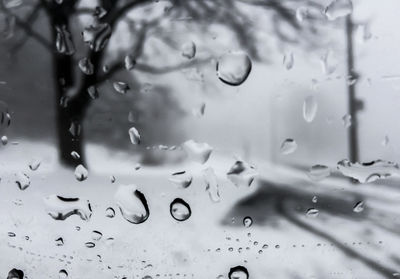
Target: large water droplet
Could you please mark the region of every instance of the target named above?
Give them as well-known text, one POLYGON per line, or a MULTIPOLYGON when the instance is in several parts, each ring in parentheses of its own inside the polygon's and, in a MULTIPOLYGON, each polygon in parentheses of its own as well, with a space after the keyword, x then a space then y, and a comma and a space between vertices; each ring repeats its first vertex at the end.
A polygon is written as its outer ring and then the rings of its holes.
POLYGON ((75 168, 75 170, 74 175, 78 181, 83 181, 87 179, 88 175, 88 170, 81 164, 75 168))
POLYGON ((247 279, 249 278, 249 274, 247 268, 246 268, 242 266, 236 266, 231 268, 228 274, 228 278, 231 279, 247 279))
POLYGON ((189 159, 197 162, 203 164, 208 160, 212 152, 213 148, 209 145, 206 143, 198 143, 193 140, 189 140, 185 142, 184 142, 182 148, 183 146, 183 149, 186 153, 188 155, 189 159))
POLYGON ((59 277, 60 279, 64 279, 68 278, 68 273, 65 269, 61 269, 59 272, 59 277))
POLYGON ((179 198, 177 198, 173 200, 170 205, 170 213, 173 218, 178 221, 184 221, 190 218, 191 214, 191 209, 188 203, 186 203, 183 199, 179 198))
POLYGON ((29 176, 22 172, 19 172, 14 175, 16 175, 16 179, 15 181, 18 186, 18 187, 20 190, 24 190, 27 189, 30 185, 30 180, 29 176))
POLYGON ((61 26, 56 26, 56 33, 57 31, 56 40, 56 48, 58 52, 67 55, 72 55, 75 51, 75 47, 73 43, 71 34, 70 33, 65 25, 61 26))
POLYGON ((351 163, 349 160, 345 159, 337 163, 337 167, 340 172, 345 176, 350 177, 362 183, 366 183, 375 181, 379 179, 384 179, 389 177, 393 175, 400 175, 398 164, 392 162, 380 160, 376 160, 371 162, 365 163, 351 163))
POLYGON ((246 80, 249 75, 251 71, 252 65, 251 61, 249 57, 246 53, 240 52, 232 52, 223 55, 218 61, 216 66, 217 74, 218 78, 225 83, 232 86, 237 86, 242 84, 246 80))
POLYGON ((328 19, 331 20, 335 20, 339 18, 344 17, 351 14, 353 11, 353 5, 351 0, 334 0, 325 8, 324 12, 328 19))
POLYGON ((182 172, 176 172, 172 174, 171 178, 169 178, 169 181, 173 182, 176 185, 182 188, 186 188, 190 186, 192 182, 193 178, 192 175, 184 171, 180 171, 182 172))
POLYGON ((221 200, 219 190, 219 186, 217 177, 214 171, 211 167, 206 168, 208 169, 203 170, 203 175, 206 185, 206 190, 208 193, 211 200, 211 201, 215 202, 219 202, 221 200))
POLYGON ((108 207, 106 210, 106 217, 110 218, 114 218, 115 216, 115 211, 112 207, 108 207))
POLYGON ((308 217, 312 217, 314 218, 318 216, 319 212, 319 210, 315 208, 309 208, 306 213, 307 218, 308 217))
POLYGON ((13 268, 13 269, 9 271, 7 278, 8 279, 23 279, 24 277, 24 272, 21 270, 13 268))
POLYGON ((234 164, 227 173, 228 178, 234 185, 238 187, 242 185, 245 186, 250 186, 255 178, 258 174, 255 169, 254 167, 243 161, 236 161, 234 164))
POLYGON ((138 144, 140 144, 140 139, 141 139, 140 135, 138 131, 135 127, 131 127, 128 131, 128 132, 130 139, 131 143, 135 145, 138 144))
POLYGON ((73 215, 78 215, 83 220, 87 221, 91 218, 92 210, 90 204, 88 200, 85 201, 78 198, 66 198, 61 196, 55 195, 51 195, 44 198, 47 213, 55 220, 64 220, 73 215))
POLYGON ((324 179, 329 176, 331 172, 329 168, 330 167, 328 167, 324 165, 315 165, 311 167, 308 173, 308 175, 311 180, 318 181, 324 179))
POLYGON ((122 216, 128 221, 135 224, 139 224, 145 222, 148 218, 150 214, 148 204, 144 194, 137 190, 137 187, 134 185, 120 185, 115 195, 115 199, 117 204, 120 209, 122 216))
POLYGON ((280 150, 283 155, 287 155, 292 153, 296 151, 297 147, 297 144, 294 139, 290 139, 290 138, 283 141, 283 143, 281 145, 280 150))
POLYGON ((82 33, 83 39, 84 42, 88 44, 90 48, 96 52, 97 52, 103 49, 107 43, 110 37, 112 32, 111 27, 106 23, 102 23, 104 24, 99 24, 95 26, 91 26, 84 29, 82 33))
POLYGON ((186 57, 186 58, 190 59, 194 58, 194 57, 196 53, 196 46, 194 42, 188 42, 182 45, 182 56, 186 57))
POLYGON ((243 223, 244 227, 248 228, 252 226, 253 222, 252 218, 250 216, 246 216, 243 220, 243 223))
POLYGON ((94 72, 94 67, 90 60, 88 58, 84 57, 85 58, 80 59, 78 63, 80 69, 84 74, 88 75, 92 75, 94 72))
POLYGON ((303 116, 306 122, 312 122, 316 115, 318 107, 318 105, 314 97, 315 96, 309 96, 305 98, 303 105, 303 116))

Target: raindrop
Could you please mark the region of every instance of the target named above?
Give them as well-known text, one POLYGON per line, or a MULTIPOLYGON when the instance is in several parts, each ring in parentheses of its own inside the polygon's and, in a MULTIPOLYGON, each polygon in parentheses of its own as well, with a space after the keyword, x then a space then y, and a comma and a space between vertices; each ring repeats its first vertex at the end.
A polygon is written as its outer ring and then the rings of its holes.
POLYGON ((9 271, 7 278, 8 279, 23 279, 24 277, 24 272, 21 270, 13 268, 13 269, 9 271))
POLYGON ((393 175, 399 175, 399 168, 398 164, 389 161, 377 160, 371 162, 365 163, 351 163, 349 160, 345 159, 337 163, 337 167, 340 172, 345 176, 350 177, 362 183, 366 183, 375 181, 379 179, 384 179, 389 177, 393 175))
POLYGON ((136 63, 135 59, 132 56, 128 55, 127 55, 124 60, 124 63, 126 70, 130 71, 131 70, 135 67, 136 63))
POLYGON ((88 87, 87 91, 89 95, 93 100, 98 98, 99 97, 99 93, 96 87, 95 86, 92 86, 88 87))
POLYGON ((108 207, 106 210, 106 217, 110 218, 114 218, 115 216, 115 211, 112 207, 108 207))
POLYGON ((28 188, 30 185, 30 180, 29 176, 22 172, 15 173, 16 179, 15 181, 18 186, 18 187, 20 190, 24 190, 28 188))
POLYGON ((120 185, 115 195, 115 199, 117 204, 120 209, 122 216, 128 221, 135 224, 139 224, 145 222, 148 218, 150 214, 148 204, 144 194, 139 191, 135 185, 120 185))
POLYGON ((87 248, 94 248, 95 247, 95 243, 91 242, 86 242, 85 245, 87 248))
POLYGON ((355 213, 359 213, 363 211, 364 209, 364 201, 360 201, 358 202, 354 205, 353 210, 355 213))
POLYGON ((92 231, 92 240, 97 241, 98 241, 102 238, 103 234, 99 231, 96 230, 92 231))
POLYGON ((107 43, 111 35, 111 28, 108 23, 104 23, 94 26, 90 26, 84 29, 83 33, 82 31, 83 41, 87 44, 88 44, 90 48, 96 52, 97 52, 103 49, 107 43))
POLYGON ((10 237, 14 237, 17 235, 13 232, 8 232, 8 236, 10 237))
POLYGON ((55 195, 51 195, 44 198, 47 213, 55 220, 64 220, 73 215, 78 215, 83 220, 87 221, 91 218, 92 210, 89 201, 84 201, 77 198, 67 198, 60 196, 55 195))
POLYGON ((8 143, 8 139, 7 136, 2 136, 1 139, 2 144, 5 145, 8 143))
POLYGON ((217 75, 220 80, 225 83, 232 86, 238 86, 242 84, 248 77, 252 67, 251 61, 249 57, 246 53, 240 52, 232 52, 223 55, 218 61, 216 67, 217 75))
POLYGON ((107 12, 103 7, 97 6, 95 9, 94 14, 93 12, 93 16, 99 18, 99 19, 104 17, 107 13, 107 12))
POLYGON ((309 96, 305 98, 303 105, 303 118, 304 118, 306 122, 312 122, 316 115, 318 107, 318 105, 316 101, 314 96, 309 96))
POLYGON ((34 159, 29 163, 29 167, 32 171, 36 171, 39 167, 41 163, 42 162, 38 159, 34 159))
POLYGON ((138 131, 135 127, 131 127, 128 131, 131 143, 135 145, 140 144, 140 135, 138 131))
POLYGON ((94 72, 94 67, 89 58, 83 57, 85 58, 80 59, 78 63, 80 69, 84 74, 88 75, 92 75, 94 72))
POLYGON ((186 203, 183 199, 179 198, 177 198, 173 200, 170 205, 170 213, 173 218, 178 221, 184 221, 190 218, 191 214, 191 209, 188 203, 186 203))
POLYGON ((297 147, 297 144, 294 139, 287 138, 281 145, 280 150, 283 155, 287 155, 292 153, 296 151, 297 147))
POLYGON ((126 94, 129 89, 130 91, 130 88, 128 84, 124 82, 113 82, 113 87, 115 90, 117 92, 121 94, 126 94))
POLYGON ((239 187, 243 185, 244 186, 250 186, 258 174, 255 169, 254 167, 243 161, 236 161, 234 164, 227 173, 228 178, 235 186, 239 187))
POLYGON ((111 175, 110 178, 111 183, 115 183, 116 179, 114 175, 111 175))
POLYGON ((330 167, 328 167, 324 165, 315 165, 311 167, 308 173, 308 175, 311 180, 318 181, 322 180, 329 176, 331 172, 329 168, 330 167))
POLYGON ((61 25, 63 26, 56 26, 56 33, 57 31, 56 40, 56 48, 58 52, 67 55, 71 55, 75 52, 75 48, 74 44, 72 40, 72 37, 70 33, 65 25, 61 25))
POLYGON ((312 201, 313 203, 317 203, 318 201, 318 197, 317 196, 313 196, 312 201))
POLYGON ((81 132, 81 127, 79 123, 74 121, 72 121, 70 126, 69 131, 71 135, 75 138, 78 138, 81 132))
POLYGON ((196 46, 194 42, 188 42, 184 44, 183 43, 181 50, 182 48, 182 56, 187 58, 190 59, 194 58, 194 57, 196 53, 196 46))
POLYGON ((88 170, 81 164, 75 168, 75 170, 74 174, 77 180, 81 182, 82 181, 86 180, 88 176, 88 170))
POLYGON ((342 117, 343 125, 345 128, 349 128, 351 126, 352 122, 352 118, 350 114, 346 114, 342 117))
POLYGON ((218 202, 221 200, 219 191, 219 187, 218 180, 213 168, 209 167, 207 169, 203 170, 203 175, 206 185, 206 191, 207 191, 212 202, 218 202))
POLYGON ((336 19, 350 15, 353 11, 353 5, 351 0, 334 0, 325 8, 324 12, 328 19, 331 20, 336 20, 336 19))
POLYGON ((307 218, 308 217, 312 217, 314 218, 318 216, 319 212, 319 210, 315 208, 309 208, 306 213, 307 218))
POLYGON ((388 147, 389 141, 390 141, 388 136, 386 134, 384 138, 382 141, 382 146, 386 147, 387 145, 388 147))
POLYGON ((287 70, 289 70, 293 68, 294 62, 294 56, 292 52, 288 53, 290 54, 285 54, 283 58, 283 64, 287 70))
POLYGON ((72 151, 71 154, 72 158, 76 160, 80 159, 80 156, 76 151, 72 151))
POLYGON ((250 216, 246 216, 245 218, 244 216, 243 223, 244 227, 248 228, 252 226, 253 222, 252 218, 250 216))
POLYGON ((59 278, 62 279, 68 278, 68 273, 65 269, 61 269, 59 272, 59 278))
POLYGON ((335 72, 335 71, 337 67, 337 62, 335 58, 334 60, 333 52, 330 50, 329 50, 323 55, 322 55, 320 59, 322 67, 322 70, 325 75, 329 75, 335 72))
POLYGON ((193 178, 192 175, 184 171, 180 171, 182 172, 176 172, 172 174, 171 178, 169 178, 169 181, 173 182, 176 185, 182 188, 186 188, 190 186, 192 182, 193 178))
POLYGON ((209 145, 206 143, 198 143, 193 140, 189 140, 185 142, 184 142, 182 148, 183 146, 183 149, 186 153, 190 160, 196 161, 197 162, 203 164, 208 160, 212 152, 213 148, 209 145))
POLYGON ((60 237, 55 240, 56 244, 56 246, 63 246, 64 245, 64 241, 62 237, 60 237))
POLYGON ((247 279, 249 278, 249 274, 247 269, 245 267, 241 266, 236 266, 231 268, 228 274, 228 278, 231 279, 247 279))

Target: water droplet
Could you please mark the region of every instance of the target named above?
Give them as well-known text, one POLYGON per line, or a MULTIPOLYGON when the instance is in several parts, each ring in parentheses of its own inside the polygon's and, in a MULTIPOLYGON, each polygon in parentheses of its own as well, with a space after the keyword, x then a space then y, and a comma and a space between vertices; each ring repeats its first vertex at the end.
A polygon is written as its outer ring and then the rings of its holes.
POLYGON ((382 141, 382 146, 386 147, 387 145, 388 147, 389 141, 390 141, 388 136, 386 134, 384 138, 382 141))
POLYGON ((108 23, 103 23, 95 26, 90 26, 84 29, 83 33, 82 31, 83 41, 87 44, 88 44, 90 48, 96 52, 97 52, 103 49, 107 43, 111 35, 112 30, 108 23))
POLYGON ((343 125, 345 128, 349 128, 351 126, 352 122, 352 118, 350 114, 347 114, 342 117, 343 125))
POLYGON ((72 55, 75 51, 75 47, 73 41, 72 42, 72 37, 70 33, 65 25, 61 26, 56 26, 56 33, 57 31, 56 40, 56 48, 58 52, 67 55, 72 55))
POLYGON ((250 186, 258 174, 255 169, 254 167, 243 161, 236 161, 234 164, 227 173, 228 178, 235 186, 239 187, 243 185, 244 186, 250 186))
POLYGON ((183 43, 181 50, 182 48, 182 56, 187 58, 190 59, 194 58, 194 57, 196 53, 196 46, 194 42, 188 42, 184 44, 183 43))
POLYGON ((56 244, 56 246, 63 246, 64 245, 64 241, 62 237, 60 237, 55 240, 56 244))
POLYGON ((74 175, 78 181, 83 181, 87 179, 88 175, 88 170, 81 164, 75 168, 75 170, 74 175))
POLYGON ((294 56, 292 52, 289 53, 284 55, 283 60, 283 64, 287 70, 289 70, 293 68, 294 62, 294 56))
POLYGON ((107 13, 107 9, 106 11, 103 7, 97 6, 96 5, 95 10, 93 14, 93 16, 99 19, 103 18, 107 13))
POLYGON ((122 216, 128 221, 135 224, 139 224, 145 222, 148 218, 150 214, 148 204, 144 194, 139 191, 135 185, 120 185, 115 195, 115 199, 117 204, 120 209, 122 216))
POLYGON ((117 92, 121 94, 126 94, 129 89, 130 91, 130 88, 128 84, 124 82, 113 82, 113 87, 115 90, 117 92))
POLYGON ((281 145, 280 150, 283 155, 287 155, 292 153, 296 151, 297 147, 297 144, 294 139, 287 138, 281 145))
POLYGON ((329 168, 330 167, 328 167, 324 165, 315 165, 311 167, 308 173, 308 175, 311 180, 318 181, 322 180, 329 176, 331 172, 329 168))
POLYGON ((249 75, 251 71, 252 65, 251 61, 249 57, 246 53, 240 52, 232 52, 223 55, 218 61, 216 66, 217 74, 218 78, 223 82, 229 85, 234 86, 238 86, 242 84, 246 80, 249 75))
POLYGON ((39 167, 41 163, 42 162, 38 159, 35 159, 31 160, 29 164, 29 168, 33 171, 36 171, 39 167))
POLYGON ((177 198, 173 200, 170 205, 170 213, 173 218, 178 221, 184 221, 190 218, 191 214, 191 209, 188 203, 186 203, 183 199, 179 198, 177 198))
POLYGON ((91 242, 86 242, 85 245, 87 248, 94 248, 95 247, 95 243, 91 242))
POLYGON ((24 272, 21 270, 13 268, 13 269, 9 271, 7 278, 8 279, 23 279, 24 277, 24 272))
POLYGON ((67 198, 60 196, 55 195, 51 195, 44 198, 44 201, 46 208, 47 213, 55 220, 64 220, 73 215, 78 215, 83 220, 87 221, 90 219, 92 212, 91 207, 89 201, 84 201, 77 198, 67 198))
POLYGON ((62 279, 68 278, 68 273, 65 269, 61 269, 59 272, 59 278, 62 279))
POLYGON ((89 58, 83 57, 85 58, 80 59, 78 63, 80 69, 84 74, 88 75, 92 75, 94 72, 94 67, 89 58))
POLYGON ((203 170, 203 175, 206 185, 206 191, 207 191, 212 202, 218 202, 221 200, 219 191, 219 187, 218 180, 213 168, 209 167, 207 169, 203 170))
POLYGON ((92 100, 93 98, 93 100, 98 98, 99 97, 99 93, 96 87, 94 86, 89 86, 87 90, 88 93, 91 98, 92 100))
POLYGON ((325 8, 324 12, 328 19, 331 20, 335 20, 339 18, 344 17, 351 14, 353 11, 353 5, 351 0, 334 0, 325 8))
POLYGON ((313 203, 317 203, 318 201, 318 197, 317 196, 313 196, 312 201, 313 203))
POLYGON ((91 235, 92 240, 97 241, 98 241, 102 238, 103 234, 99 231, 96 230, 92 231, 92 237, 91 235))
POLYGON ((251 227, 253 223, 253 221, 251 217, 249 216, 245 216, 247 217, 244 217, 243 221, 243 225, 247 228, 251 227))
POLYGON ((354 212, 359 213, 363 211, 364 209, 364 201, 360 201, 358 202, 354 205, 353 210, 354 212))
POLYGON ((1 139, 2 144, 5 145, 8 143, 8 139, 7 136, 2 136, 1 139))
POLYGON ((209 145, 206 143, 198 143, 193 140, 189 140, 185 142, 184 142, 182 146, 184 151, 185 151, 189 158, 189 159, 197 162, 203 164, 208 160, 212 152, 213 148, 209 145))
POLYGON ((140 144, 140 142, 141 138, 139 133, 137 129, 135 127, 131 127, 128 131, 131 143, 135 145, 140 144))
POLYGON ((22 172, 15 173, 16 179, 15 181, 18 186, 18 187, 20 190, 24 190, 28 188, 30 185, 30 180, 29 176, 22 172))
POLYGON ((72 151, 71 154, 72 158, 76 160, 80 159, 80 156, 76 151, 72 151))
POLYGON ((228 278, 231 279, 247 279, 249 278, 249 274, 248 271, 245 267, 241 266, 236 266, 231 268, 228 274, 228 278))
POLYGON ((114 218, 115 216, 115 211, 112 207, 108 207, 106 210, 106 217, 110 218, 114 218))
POLYGON ((184 171, 180 171, 182 172, 176 172, 172 174, 171 178, 169 178, 169 181, 173 182, 176 185, 182 188, 186 188, 190 186, 193 178, 192 175, 184 171))
POLYGON ((6 9, 11 9, 16 8, 22 5, 24 1, 22 0, 2 0, 3 4, 6 9))
POLYGON ((330 50, 329 50, 323 55, 322 55, 320 59, 322 67, 322 70, 325 75, 330 75, 335 72, 335 71, 337 67, 337 61, 335 58, 334 53, 330 50))
POLYGON ((79 123, 74 121, 72 121, 70 126, 69 131, 71 135, 75 138, 78 138, 81 132, 81 127, 79 123))
POLYGON ((303 118, 304 118, 306 122, 312 122, 316 115, 318 107, 318 105, 316 101, 314 96, 309 96, 305 98, 303 105, 303 118))
POLYGON ((111 175, 110 178, 111 183, 115 183, 116 179, 114 175, 111 175))
POLYGON ((384 179, 389 177, 393 175, 399 175, 399 168, 398 164, 392 162, 380 160, 376 160, 371 162, 365 163, 351 163, 349 160, 345 159, 337 163, 337 167, 340 172, 345 176, 350 177, 362 183, 366 183, 375 181, 379 179, 384 179))
POLYGON ((135 59, 132 56, 128 55, 127 55, 124 60, 124 63, 126 70, 130 71, 131 70, 135 67, 136 63, 135 59))
POLYGON ((10 237, 14 237, 17 235, 13 232, 8 232, 8 236, 10 237))
POLYGON ((312 217, 314 218, 318 216, 319 212, 319 210, 315 208, 309 208, 306 213, 307 218, 308 217, 312 217))

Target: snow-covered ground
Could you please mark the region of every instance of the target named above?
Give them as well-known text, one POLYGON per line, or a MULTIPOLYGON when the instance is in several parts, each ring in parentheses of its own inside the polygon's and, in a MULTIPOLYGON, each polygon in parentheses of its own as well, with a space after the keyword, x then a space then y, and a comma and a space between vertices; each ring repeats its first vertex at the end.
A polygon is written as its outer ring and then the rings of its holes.
POLYGON ((160 167, 144 167, 134 171, 135 162, 117 154, 112 156, 107 152, 95 147, 88 148, 90 169, 88 179, 82 182, 76 180, 73 171, 61 168, 56 162, 55 149, 49 146, 22 142, 2 149, 0 196, 0 278, 6 278, 9 270, 16 268, 23 270, 27 278, 59 278, 59 271, 65 269, 71 278, 141 278, 147 275, 164 278, 216 278, 222 274, 226 279, 230 268, 239 265, 246 266, 251 278, 390 278, 400 271, 399 238, 399 206, 400 194, 395 181, 388 181, 387 185, 370 184, 354 186, 345 179, 333 176, 318 183, 312 183, 304 172, 257 162, 259 178, 251 187, 235 187, 224 175, 236 160, 220 156, 217 151, 204 166, 186 162, 179 165, 160 167), (114 194, 120 184, 136 184, 146 197, 150 208, 150 218, 142 224, 131 224, 122 217, 115 203, 114 194), (52 194, 89 200, 93 210, 92 218, 87 222, 74 215, 63 221, 54 220, 46 213, 43 198, 52 194), (217 203, 213 202, 205 190, 205 183, 201 171, 207 166, 213 166, 219 178, 221 201, 217 203), (179 222, 172 218, 169 211, 170 202, 179 196, 190 204, 192 215, 187 221, 179 222), (174 171, 189 170, 194 176, 192 185, 186 189, 179 188, 168 180, 174 171), (15 183, 15 173, 22 171, 30 177, 31 185, 22 192, 15 183), (37 171, 30 171, 27 164, 33 158, 41 159, 41 165, 37 171), (365 210, 359 213, 353 212, 353 207, 359 198, 365 202, 365 210), (310 206, 319 209, 318 217, 307 217, 305 213, 310 206), (241 222, 247 214, 255 220, 251 227, 245 228, 241 222), (116 211, 115 218, 107 218, 105 211, 111 205, 116 211), (100 240, 92 240, 92 230, 100 231, 103 235, 100 240), (64 246, 57 246, 55 240, 61 236, 64 240, 64 246), (95 248, 86 248, 85 243, 90 241, 95 243, 95 248), (116 177, 115 183, 111 183, 110 174, 116 177), (317 203, 311 202, 314 195, 318 197, 317 203), (14 238, 8 233, 15 233, 14 238))

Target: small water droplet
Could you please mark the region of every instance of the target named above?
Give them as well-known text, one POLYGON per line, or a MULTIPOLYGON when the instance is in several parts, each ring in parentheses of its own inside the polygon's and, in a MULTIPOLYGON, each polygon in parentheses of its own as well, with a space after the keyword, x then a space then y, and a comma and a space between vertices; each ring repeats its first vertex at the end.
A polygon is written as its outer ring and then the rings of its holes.
POLYGON ((63 246, 64 245, 64 241, 62 237, 60 237, 55 240, 56 244, 56 246, 63 246))
POLYGON ((246 216, 245 218, 244 216, 243 223, 244 227, 248 228, 252 226, 253 222, 252 218, 250 216, 246 216))
POLYGON ((29 168, 33 171, 36 171, 39 167, 41 163, 42 162, 38 159, 32 159, 29 164, 29 168))
POLYGON ((206 191, 207 191, 212 202, 220 202, 221 198, 220 197, 218 180, 213 168, 209 167, 207 169, 203 170, 203 175, 206 185, 206 191))
POLYGON ((318 197, 317 196, 313 196, 312 201, 313 203, 317 203, 318 201, 318 197))
POLYGON ((67 198, 60 196, 54 195, 50 195, 46 197, 45 196, 44 201, 46 208, 47 213, 55 220, 64 220, 73 215, 78 215, 83 220, 87 221, 90 219, 92 212, 91 207, 89 201, 80 200, 79 198, 67 198))
POLYGON ((75 48, 74 44, 72 40, 72 37, 69 31, 65 25, 61 25, 63 26, 56 26, 56 33, 57 31, 56 38, 56 48, 58 52, 67 55, 71 55, 75 52, 75 48))
POLYGON ((82 181, 86 180, 88 176, 88 172, 86 168, 81 164, 75 168, 75 170, 74 174, 77 180, 81 182, 82 181))
POLYGON ((308 121, 309 123, 313 121, 316 115, 318 107, 318 105, 316 101, 314 96, 309 96, 305 98, 303 105, 303 117, 307 123, 308 121))
POLYGON ((22 172, 15 173, 16 179, 15 181, 18 186, 19 189, 22 190, 26 190, 30 185, 30 180, 29 176, 22 172))
POLYGON ((314 218, 318 216, 319 212, 319 210, 315 208, 309 208, 306 213, 307 218, 308 217, 312 217, 314 218))
POLYGON ((228 274, 228 278, 231 279, 247 279, 249 278, 249 274, 248 271, 245 267, 241 266, 236 266, 231 268, 228 274))
POLYGON ((346 114, 342 117, 343 125, 345 128, 349 128, 351 126, 352 122, 352 118, 350 114, 346 114))
POLYGON ((135 59, 132 56, 128 55, 126 57, 125 55, 124 63, 126 70, 130 71, 131 70, 135 67, 136 63, 135 59))
POLYGON ((99 97, 99 93, 96 87, 94 86, 89 86, 87 90, 87 92, 91 98, 91 99, 95 100, 96 99, 99 97))
POLYGON ((127 221, 135 224, 139 224, 145 222, 148 218, 150 214, 148 204, 146 199, 143 193, 139 191, 135 185, 120 185, 115 195, 115 199, 117 204, 120 209, 122 215, 127 221))
POLYGON ((114 218, 115 216, 115 211, 112 207, 108 207, 106 210, 106 217, 110 218, 114 218))
POLYGON ((2 136, 1 139, 1 141, 3 145, 7 145, 8 141, 8 137, 6 136, 2 136))
POLYGON ((382 141, 382 146, 386 147, 387 145, 388 147, 389 141, 390 141, 388 136, 386 134, 384 138, 382 141))
POLYGON ((354 205, 353 210, 355 213, 359 213, 363 211, 364 209, 364 201, 360 201, 358 202, 354 205))
POLYGON ((250 187, 255 178, 258 174, 254 167, 243 161, 236 161, 234 164, 227 173, 228 178, 235 186, 240 187, 241 185, 250 187))
POLYGON ((184 201, 184 200, 180 198, 177 198, 173 200, 170 205, 170 213, 173 218, 178 221, 185 221, 190 218, 191 214, 191 209, 188 203, 184 201))
POLYGON ((68 278, 68 273, 65 269, 61 269, 59 272, 59 278, 62 279, 68 278))
POLYGON ((251 71, 252 65, 251 61, 249 57, 246 53, 240 52, 232 52, 223 55, 218 61, 216 67, 217 75, 220 80, 225 83, 232 86, 238 86, 242 84, 246 80, 249 75, 251 71))
POLYGON ((289 139, 284 140, 282 144, 281 145, 280 150, 283 155, 287 155, 292 153, 296 151, 297 147, 297 144, 295 140, 293 139, 287 138, 289 139))
POLYGON ((86 242, 85 245, 87 248, 94 248, 95 247, 95 243, 91 242, 86 242))
POLYGON ((283 60, 283 64, 287 70, 289 70, 293 68, 294 64, 294 56, 292 52, 289 53, 284 55, 283 60))
POLYGON ((113 82, 113 87, 116 92, 121 94, 125 94, 130 90, 130 86, 127 83, 119 81, 120 82, 113 82))
POLYGON ((324 179, 329 176, 330 176, 331 173, 330 168, 324 165, 315 165, 311 167, 308 173, 309 178, 314 181, 319 181, 324 179))
POLYGON ((196 53, 196 46, 194 42, 188 42, 184 44, 183 43, 181 50, 182 48, 182 56, 187 58, 190 59, 194 58, 194 57, 196 53))
POLYGON ((90 48, 96 52, 97 52, 103 49, 107 43, 111 35, 112 30, 111 29, 110 25, 106 23, 102 23, 95 26, 91 25, 91 26, 85 28, 82 33, 83 41, 87 44, 88 44, 90 48))
POLYGON ((80 156, 76 151, 72 151, 71 154, 72 158, 76 160, 80 159, 80 156))
POLYGON ((212 152, 213 148, 209 145, 206 143, 200 143, 196 142, 193 140, 189 140, 185 142, 184 142, 182 146, 183 149, 186 153, 190 160, 196 161, 197 162, 203 164, 208 160, 212 152))
POLYGON ((81 125, 77 122, 73 121, 70 126, 69 131, 71 135, 75 138, 78 138, 80 136, 81 130, 81 125))
POLYGON ((115 183, 116 179, 114 175, 111 175, 110 178, 111 183, 115 183))
POLYGON ((172 174, 171 178, 169 178, 169 180, 179 187, 184 188, 186 188, 190 186, 193 178, 191 174, 190 174, 185 171, 179 171, 181 172, 176 172, 172 174))
POLYGON ((83 57, 85 58, 80 59, 78 63, 80 69, 84 74, 88 75, 92 75, 94 72, 94 67, 89 58, 83 57))
POLYGON ((102 238, 103 234, 99 231, 96 230, 92 231, 92 235, 91 236, 92 240, 97 241, 98 241, 102 238))
POLYGON ((141 139, 140 135, 138 131, 135 127, 131 127, 128 131, 128 132, 130 139, 131 143, 135 145, 140 144, 141 139))

